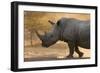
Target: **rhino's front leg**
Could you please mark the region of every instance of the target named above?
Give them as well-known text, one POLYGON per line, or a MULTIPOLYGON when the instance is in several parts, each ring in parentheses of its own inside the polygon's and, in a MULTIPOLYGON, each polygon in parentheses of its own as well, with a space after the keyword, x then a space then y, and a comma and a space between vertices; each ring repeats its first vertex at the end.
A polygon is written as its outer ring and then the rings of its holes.
POLYGON ((69 56, 68 54, 67 58, 73 58, 74 51, 75 45, 75 43, 74 42, 70 42, 69 40, 68 44, 69 48, 69 56))

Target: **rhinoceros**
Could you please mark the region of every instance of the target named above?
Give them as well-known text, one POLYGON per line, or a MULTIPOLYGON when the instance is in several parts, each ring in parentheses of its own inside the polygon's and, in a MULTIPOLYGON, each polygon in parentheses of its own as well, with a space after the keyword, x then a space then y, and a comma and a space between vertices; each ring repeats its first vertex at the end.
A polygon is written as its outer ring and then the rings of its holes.
POLYGON ((83 54, 79 49, 78 47, 80 46, 81 47, 88 49, 90 49, 90 20, 80 20, 73 18, 62 18, 60 19, 56 22, 56 23, 50 20, 48 20, 48 23, 52 24, 53 27, 50 32, 46 33, 44 34, 46 35, 41 35, 37 30, 36 33, 38 37, 39 37, 42 42, 42 46, 44 47, 48 47, 54 44, 59 40, 63 41, 67 43, 68 43, 69 51, 69 55, 66 57, 71 58, 73 58, 73 54, 75 50, 76 52, 79 56, 80 58, 84 55, 83 54))

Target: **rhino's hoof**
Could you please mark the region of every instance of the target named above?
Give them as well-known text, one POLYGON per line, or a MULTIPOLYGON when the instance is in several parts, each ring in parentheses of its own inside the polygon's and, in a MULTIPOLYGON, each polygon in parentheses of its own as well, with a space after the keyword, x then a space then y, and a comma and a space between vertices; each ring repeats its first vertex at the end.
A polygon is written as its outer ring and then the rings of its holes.
POLYGON ((68 55, 67 58, 73 58, 73 56, 72 55, 68 55))
POLYGON ((83 55, 83 53, 81 51, 79 54, 80 59, 83 55))

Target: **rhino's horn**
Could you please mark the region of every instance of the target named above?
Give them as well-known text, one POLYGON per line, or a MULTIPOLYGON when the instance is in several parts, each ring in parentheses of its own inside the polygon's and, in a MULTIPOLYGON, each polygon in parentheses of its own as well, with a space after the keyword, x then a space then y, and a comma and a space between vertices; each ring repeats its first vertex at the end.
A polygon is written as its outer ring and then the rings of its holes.
POLYGON ((40 40, 43 40, 43 35, 39 34, 38 31, 35 31, 40 40))
POLYGON ((53 25, 56 23, 50 20, 48 20, 49 23, 53 25))

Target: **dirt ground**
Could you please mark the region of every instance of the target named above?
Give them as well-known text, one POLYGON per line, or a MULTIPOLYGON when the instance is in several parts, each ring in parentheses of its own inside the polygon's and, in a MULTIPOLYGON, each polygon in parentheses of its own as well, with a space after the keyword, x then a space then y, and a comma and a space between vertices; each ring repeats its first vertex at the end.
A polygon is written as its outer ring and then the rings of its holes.
MULTIPOLYGON (((41 42, 33 41, 33 47, 29 46, 25 46, 24 49, 25 47, 24 52, 24 60, 25 62, 30 61, 37 61, 52 60, 58 60, 69 59, 66 57, 69 53, 69 49, 67 43, 60 41, 59 41, 55 44, 47 48, 41 46, 41 42)), ((90 58, 90 49, 86 49, 79 47, 80 51, 84 53, 83 57, 81 59, 88 59, 90 58)), ((74 58, 72 59, 79 59, 81 58, 78 58, 78 55, 75 51, 74 53, 74 58)), ((28 40, 26 44, 29 44, 28 40)))

